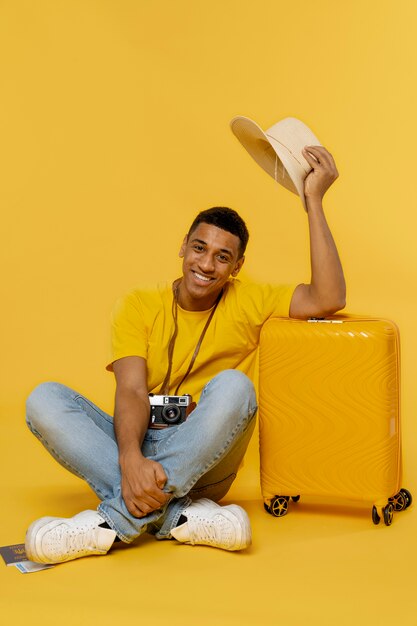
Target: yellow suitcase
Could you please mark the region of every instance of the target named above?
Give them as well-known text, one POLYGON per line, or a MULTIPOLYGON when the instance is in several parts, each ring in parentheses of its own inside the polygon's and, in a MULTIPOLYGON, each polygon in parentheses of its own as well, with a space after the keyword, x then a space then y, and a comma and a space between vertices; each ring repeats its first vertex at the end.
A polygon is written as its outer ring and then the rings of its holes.
POLYGON ((392 524, 393 512, 407 508, 412 502, 410 491, 400 488, 402 475, 399 381, 400 374, 398 329, 392 322, 379 319, 367 319, 343 316, 308 321, 271 319, 265 324, 261 334, 259 358, 259 415, 261 471, 261 487, 266 510, 278 517, 286 514, 291 497, 295 502, 302 496, 331 497, 368 502, 372 508, 372 519, 376 525, 382 517, 386 525, 392 524))

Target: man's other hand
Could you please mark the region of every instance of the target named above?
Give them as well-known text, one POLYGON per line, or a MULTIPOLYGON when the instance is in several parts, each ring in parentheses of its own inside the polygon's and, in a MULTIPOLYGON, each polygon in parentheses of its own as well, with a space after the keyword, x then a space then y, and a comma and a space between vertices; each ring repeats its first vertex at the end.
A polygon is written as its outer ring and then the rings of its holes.
POLYGON ((161 464, 146 458, 140 454, 136 454, 125 460, 122 469, 122 495, 125 503, 128 510, 134 517, 141 518, 162 507, 169 499, 169 495, 163 490, 167 477, 161 464))

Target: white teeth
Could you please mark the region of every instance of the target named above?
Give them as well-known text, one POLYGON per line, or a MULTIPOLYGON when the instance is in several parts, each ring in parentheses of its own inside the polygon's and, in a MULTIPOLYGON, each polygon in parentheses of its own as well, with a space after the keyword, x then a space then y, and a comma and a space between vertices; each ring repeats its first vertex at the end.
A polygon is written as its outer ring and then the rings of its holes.
POLYGON ((205 277, 201 275, 196 272, 194 272, 195 275, 198 279, 203 280, 207 282, 209 282, 211 279, 207 277, 205 277))

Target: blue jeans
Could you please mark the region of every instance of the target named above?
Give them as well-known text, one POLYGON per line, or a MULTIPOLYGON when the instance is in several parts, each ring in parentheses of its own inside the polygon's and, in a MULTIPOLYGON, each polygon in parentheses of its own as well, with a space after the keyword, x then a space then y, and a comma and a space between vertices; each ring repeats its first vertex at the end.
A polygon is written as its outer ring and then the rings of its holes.
POLYGON ((101 500, 98 511, 122 541, 130 542, 144 532, 153 533, 158 539, 171 538, 170 530, 176 526, 183 511, 195 499, 203 497, 218 501, 227 493, 236 475, 253 431, 257 407, 253 383, 238 370, 224 370, 205 385, 198 405, 184 423, 161 430, 148 429, 142 445, 142 454, 162 464, 167 480, 164 490, 171 495, 169 502, 161 508, 140 519, 131 515, 127 509, 121 494, 121 479, 117 446, 112 417, 101 410, 86 398, 60 383, 44 383, 35 388, 27 400, 27 422, 30 429, 60 464, 87 482, 101 500))

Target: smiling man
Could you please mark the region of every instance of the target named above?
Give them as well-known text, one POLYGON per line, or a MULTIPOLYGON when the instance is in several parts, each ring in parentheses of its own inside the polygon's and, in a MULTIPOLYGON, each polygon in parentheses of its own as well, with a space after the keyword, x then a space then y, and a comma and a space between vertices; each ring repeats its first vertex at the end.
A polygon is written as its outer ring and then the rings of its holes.
POLYGON ((53 564, 92 554, 105 554, 117 539, 129 543, 146 531, 161 539, 174 539, 185 544, 206 545, 229 550, 242 550, 251 544, 251 531, 248 516, 241 506, 216 504, 229 490, 244 455, 254 427, 257 404, 251 377, 262 325, 270 316, 288 316, 303 319, 331 314, 345 306, 345 285, 339 257, 323 212, 322 197, 338 174, 331 155, 323 147, 309 147, 303 154, 313 169, 304 182, 310 232, 312 276, 310 284, 276 286, 241 283, 237 278, 243 264, 248 235, 246 225, 234 210, 218 206, 198 214, 184 239, 179 253, 183 260, 182 277, 153 291, 135 290, 120 300, 115 307, 112 323, 113 355, 107 368, 116 375, 115 417, 106 414, 84 397, 59 383, 46 383, 36 388, 27 401, 27 421, 31 430, 62 465, 88 482, 101 501, 97 511, 84 511, 71 518, 41 518, 28 527, 26 549, 30 560, 53 564))

